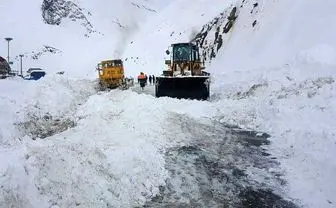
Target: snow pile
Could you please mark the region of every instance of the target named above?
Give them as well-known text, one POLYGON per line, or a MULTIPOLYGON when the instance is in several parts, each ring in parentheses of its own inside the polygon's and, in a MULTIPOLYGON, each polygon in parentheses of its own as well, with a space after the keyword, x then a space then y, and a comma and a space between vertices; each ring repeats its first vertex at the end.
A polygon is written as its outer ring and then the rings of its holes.
POLYGON ((316 64, 314 67, 304 64, 275 68, 274 70, 266 69, 260 72, 259 77, 255 71, 252 76, 246 77, 245 72, 238 72, 223 76, 222 80, 233 80, 240 76, 240 82, 236 83, 229 82, 220 86, 216 95, 218 112, 218 120, 228 125, 238 125, 243 128, 260 130, 268 133, 272 136, 271 140, 270 153, 277 157, 285 173, 284 179, 289 182, 288 187, 288 195, 299 200, 308 207, 332 207, 334 203, 335 181, 333 174, 336 170, 335 158, 336 136, 334 125, 335 109, 336 77, 331 66, 317 67, 320 71, 316 72, 316 64), (219 92, 225 85, 226 91, 219 92))
POLYGON ((36 131, 36 123, 47 126, 46 120, 53 119, 59 120, 63 119, 76 122, 74 114, 79 105, 86 101, 90 95, 94 94, 96 91, 94 87, 96 83, 85 80, 68 79, 61 76, 55 75, 43 79, 39 82, 35 82, 25 81, 19 78, 15 79, 1 80, 5 87, 1 88, 1 113, 6 119, 1 119, 0 133, 1 143, 6 144, 10 144, 16 140, 19 136, 18 131, 14 130, 13 124, 15 124, 22 127, 18 128, 24 133, 31 133, 36 131), (23 125, 30 123, 30 125, 23 125), (27 128, 28 126, 33 128, 27 128))
POLYGON ((127 207, 140 206, 158 194, 160 185, 164 185, 167 174, 165 167, 164 157, 165 149, 177 143, 185 141, 186 136, 167 117, 172 113, 192 114, 199 117, 208 114, 205 103, 197 101, 190 101, 198 107, 190 110, 189 101, 181 101, 173 99, 156 99, 151 96, 145 96, 129 91, 121 91, 117 90, 93 95, 94 91, 93 84, 80 80, 68 80, 61 76, 45 80, 40 83, 9 80, 5 81, 12 89, 1 92, 5 95, 3 100, 9 103, 9 92, 14 93, 11 101, 17 105, 3 105, 8 114, 13 114, 12 120, 2 121, 7 124, 1 127, 2 132, 9 133, 3 137, 9 146, 6 148, 2 146, 0 152, 2 158, 10 157, 11 161, 3 161, 0 168, 2 189, 0 197, 2 204, 23 207, 49 206, 60 207, 74 206, 85 207, 127 207), (70 118, 76 121, 76 125, 48 137, 42 140, 37 137, 33 140, 33 132, 37 129, 43 129, 54 123, 45 122, 36 122, 32 125, 26 125, 24 133, 13 123, 26 122, 32 119, 27 114, 39 115, 42 119, 46 114, 50 117, 60 118, 70 118), (195 115, 194 110, 200 113, 195 115), (26 91, 31 93, 22 94, 26 91))

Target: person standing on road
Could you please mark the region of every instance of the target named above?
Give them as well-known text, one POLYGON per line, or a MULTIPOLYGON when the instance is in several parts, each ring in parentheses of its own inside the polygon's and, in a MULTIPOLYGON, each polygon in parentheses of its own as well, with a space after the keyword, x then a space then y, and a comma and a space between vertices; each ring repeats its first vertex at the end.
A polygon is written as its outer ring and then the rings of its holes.
POLYGON ((152 82, 152 77, 153 76, 149 75, 149 83, 151 86, 152 82))
POLYGON ((155 83, 155 77, 156 76, 152 75, 152 81, 154 85, 155 83))
POLYGON ((140 84, 141 89, 144 90, 144 88, 146 84, 146 77, 144 73, 143 72, 139 72, 141 73, 138 75, 138 81, 140 84))

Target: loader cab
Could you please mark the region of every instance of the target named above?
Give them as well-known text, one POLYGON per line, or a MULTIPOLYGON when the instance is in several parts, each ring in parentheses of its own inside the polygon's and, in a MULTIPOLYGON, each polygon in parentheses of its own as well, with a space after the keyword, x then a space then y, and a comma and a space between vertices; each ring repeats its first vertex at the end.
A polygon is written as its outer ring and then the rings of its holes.
POLYGON ((172 61, 175 62, 189 62, 200 61, 200 58, 197 46, 191 43, 178 43, 172 45, 172 61))
POLYGON ((200 76, 204 75, 203 68, 204 70, 204 64, 201 60, 198 46, 192 43, 177 43, 171 45, 170 49, 165 52, 169 55, 170 55, 170 59, 165 61, 165 63, 167 66, 167 70, 164 70, 163 73, 164 76, 170 76, 183 75, 200 76))

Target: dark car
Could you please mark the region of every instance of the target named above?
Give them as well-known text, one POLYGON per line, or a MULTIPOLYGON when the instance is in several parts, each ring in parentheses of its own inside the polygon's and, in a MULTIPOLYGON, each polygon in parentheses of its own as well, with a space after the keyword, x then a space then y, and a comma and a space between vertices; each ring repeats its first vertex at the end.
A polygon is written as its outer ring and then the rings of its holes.
POLYGON ((46 73, 43 69, 39 68, 30 68, 29 70, 28 68, 27 74, 28 72, 28 76, 27 76, 23 79, 30 80, 38 80, 45 76, 46 74, 46 73))

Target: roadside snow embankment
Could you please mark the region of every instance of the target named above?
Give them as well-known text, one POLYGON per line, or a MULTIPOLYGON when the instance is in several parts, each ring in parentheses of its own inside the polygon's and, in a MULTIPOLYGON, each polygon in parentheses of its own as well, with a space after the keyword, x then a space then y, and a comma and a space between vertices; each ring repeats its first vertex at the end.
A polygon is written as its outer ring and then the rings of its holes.
POLYGON ((332 8, 336 7, 336 2, 332 0, 326 0, 321 7, 321 2, 316 0, 302 1, 246 1, 242 6, 230 40, 225 46, 223 52, 219 53, 209 68, 215 78, 212 98, 219 106, 219 119, 224 122, 269 133, 271 137, 270 153, 276 156, 285 172, 284 178, 288 183, 288 193, 290 197, 300 200, 305 207, 321 207, 330 208, 335 207, 336 180, 334 176, 336 172, 336 132, 335 128, 336 106, 335 100, 336 92, 336 40, 332 37, 336 30, 335 24, 336 16, 332 8), (257 23, 252 27, 253 22, 257 23))
POLYGON ((60 77, 53 77, 39 82, 26 82, 19 80, 6 80, 8 87, 7 91, 2 91, 3 106, 2 110, 9 115, 7 120, 2 118, 1 122, 6 125, 1 127, 3 145, 0 150, 0 155, 3 160, 0 167, 0 180, 3 188, 0 194, 1 204, 23 207, 47 207, 51 205, 58 207, 78 206, 83 207, 127 207, 140 206, 159 193, 159 186, 164 184, 167 177, 164 158, 165 148, 185 140, 186 136, 179 130, 179 126, 172 125, 166 118, 171 113, 192 114, 197 117, 208 114, 203 102, 193 101, 182 101, 167 98, 157 99, 149 95, 141 95, 131 91, 123 91, 115 90, 96 94, 92 82, 85 80, 70 80, 60 77), (60 129, 54 129, 67 118, 76 124, 60 129), (197 114, 188 106, 190 102, 196 104, 197 114), (45 139, 40 139, 43 134, 47 133, 45 139))
POLYGON ((9 79, 0 81, 3 87, 0 90, 0 109, 1 113, 0 128, 0 156, 1 160, 0 171, 0 183, 2 187, 0 194, 0 207, 41 207, 44 203, 39 196, 38 190, 35 186, 34 177, 31 176, 36 173, 27 168, 26 160, 30 157, 29 153, 31 146, 37 145, 32 139, 37 138, 41 138, 41 133, 54 134, 67 130, 69 127, 59 129, 54 126, 48 126, 45 117, 58 119, 58 124, 62 122, 62 118, 73 119, 74 112, 82 102, 85 102, 91 94, 95 92, 93 83, 89 81, 77 80, 73 80, 58 76, 54 76, 45 78, 39 82, 25 81, 21 79, 9 79), (32 125, 22 125, 28 123, 32 125), (33 133, 38 131, 38 135, 33 133))
POLYGON ((278 158, 282 168, 285 172, 284 179, 288 181, 289 195, 294 198, 299 199, 306 207, 333 207, 336 202, 334 197, 336 182, 334 175, 336 171, 336 132, 335 128, 336 106, 336 76, 335 72, 336 64, 336 57, 334 48, 318 45, 311 49, 299 52, 291 62, 280 67, 268 68, 260 68, 245 70, 238 70, 219 74, 215 82, 213 98, 219 107, 218 119, 222 122, 269 133, 272 137, 269 149, 270 153, 278 158))
POLYGON ((88 99, 89 96, 95 93, 94 81, 70 79, 55 75, 55 76, 48 77, 38 82, 34 82, 17 79, 1 80, 3 86, 0 91, 1 106, 0 110, 2 115, 0 130, 0 144, 14 144, 21 134, 27 134, 34 138, 42 138, 58 132, 52 132, 52 129, 42 129, 42 132, 37 132, 36 124, 40 124, 39 127, 53 123, 57 124, 62 123, 62 120, 68 121, 68 123, 76 122, 76 118, 74 118, 74 114, 79 106, 88 99), (20 126, 20 128, 16 128, 13 124, 20 126))

